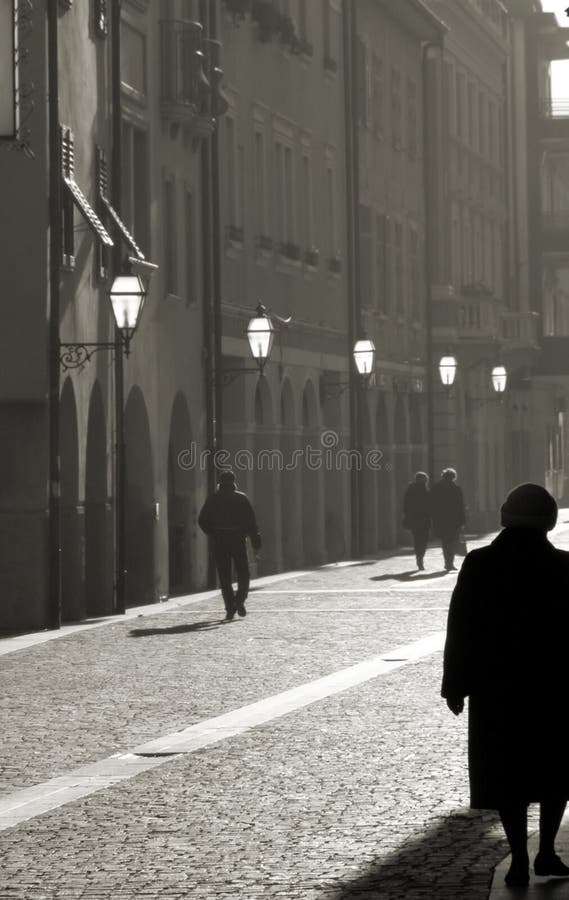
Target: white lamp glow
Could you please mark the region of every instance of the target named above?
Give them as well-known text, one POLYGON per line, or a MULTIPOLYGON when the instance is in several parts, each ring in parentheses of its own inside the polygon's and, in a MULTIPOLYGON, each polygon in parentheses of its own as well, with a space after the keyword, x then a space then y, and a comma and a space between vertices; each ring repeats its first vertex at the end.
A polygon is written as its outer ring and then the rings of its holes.
POLYGON ((356 367, 359 374, 363 376, 369 375, 373 372, 375 356, 375 346, 373 341, 368 338, 364 338, 357 341, 354 346, 353 355, 356 367))
POLYGON ((125 341, 129 341, 137 326, 142 308, 147 292, 139 276, 130 274, 123 274, 115 277, 110 293, 110 299, 117 327, 123 334, 125 341))
POLYGON ((271 321, 265 313, 263 305, 259 304, 256 311, 256 316, 250 320, 247 329, 247 335, 252 355, 260 369, 262 371, 266 362, 270 355, 272 348, 274 337, 274 328, 271 321))
POLYGON ((494 367, 491 375, 493 387, 496 393, 500 394, 504 392, 507 384, 507 371, 503 365, 499 365, 494 367))
POLYGON ((450 387, 453 383, 455 379, 457 364, 456 358, 452 356, 445 356, 440 359, 439 367, 440 377, 442 382, 446 387, 450 387))

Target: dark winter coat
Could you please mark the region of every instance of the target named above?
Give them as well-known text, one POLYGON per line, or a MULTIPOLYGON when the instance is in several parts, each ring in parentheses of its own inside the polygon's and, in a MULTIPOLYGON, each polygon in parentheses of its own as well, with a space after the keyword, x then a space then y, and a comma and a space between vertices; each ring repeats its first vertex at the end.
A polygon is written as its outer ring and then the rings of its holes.
POLYGON ((430 493, 432 522, 434 535, 444 540, 452 540, 456 538, 460 529, 465 524, 465 509, 463 496, 461 488, 453 481, 449 479, 442 479, 433 486, 430 493))
POLYGON ((505 528, 489 546, 469 553, 463 564, 451 599, 444 656, 443 697, 454 699, 469 696, 469 770, 472 808, 498 808, 514 801, 537 802, 547 795, 569 800, 569 765, 563 728, 567 713, 567 645, 569 637, 569 552, 555 549, 541 530, 526 528, 505 528))
POLYGON ((260 546, 260 537, 253 508, 246 494, 237 491, 233 483, 220 485, 216 492, 206 499, 198 518, 198 523, 201 529, 208 535, 218 538, 244 537, 249 536, 254 547, 260 546))
POLYGON ((403 527, 412 531, 428 532, 431 517, 430 506, 430 494, 427 485, 423 483, 411 482, 408 486, 405 493, 403 503, 403 527))

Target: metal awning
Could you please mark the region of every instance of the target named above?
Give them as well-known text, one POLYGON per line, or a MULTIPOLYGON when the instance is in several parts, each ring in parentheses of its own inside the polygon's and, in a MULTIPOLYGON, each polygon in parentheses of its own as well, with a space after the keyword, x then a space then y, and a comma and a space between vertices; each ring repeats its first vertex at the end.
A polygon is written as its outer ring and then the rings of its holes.
POLYGON ((96 236, 107 246, 114 246, 114 242, 98 216, 77 184, 74 179, 64 174, 63 179, 67 187, 71 193, 74 201, 91 227, 96 236))
POLYGON ((104 193, 100 191, 100 199, 118 227, 125 241, 135 253, 136 257, 140 260, 144 260, 146 258, 136 243, 134 238, 104 193))

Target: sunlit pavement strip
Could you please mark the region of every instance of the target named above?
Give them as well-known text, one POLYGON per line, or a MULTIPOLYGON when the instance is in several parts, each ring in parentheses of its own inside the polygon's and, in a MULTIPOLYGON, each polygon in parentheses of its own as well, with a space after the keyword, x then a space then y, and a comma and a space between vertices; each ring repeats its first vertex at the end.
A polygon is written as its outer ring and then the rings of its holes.
POLYGON ((128 753, 120 753, 35 786, 18 791, 0 800, 0 830, 6 829, 125 780, 160 765, 178 754, 190 753, 252 729, 425 657, 442 649, 445 632, 438 632, 415 642, 397 647, 381 655, 230 712, 138 746, 128 753))

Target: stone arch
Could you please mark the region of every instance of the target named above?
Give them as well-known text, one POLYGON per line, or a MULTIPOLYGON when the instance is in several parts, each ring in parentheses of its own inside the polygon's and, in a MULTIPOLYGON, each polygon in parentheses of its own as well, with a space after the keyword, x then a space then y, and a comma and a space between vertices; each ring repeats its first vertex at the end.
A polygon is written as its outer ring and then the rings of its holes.
POLYGON ((180 454, 191 451, 193 437, 189 409, 185 395, 180 390, 175 396, 171 411, 168 451, 168 519, 169 594, 173 596, 188 593, 193 588, 193 565, 195 505, 195 495, 194 470, 180 465, 180 454))
POLYGON ((126 505, 125 516, 126 531, 125 540, 126 586, 126 605, 135 605, 152 602, 158 599, 158 591, 155 582, 155 527, 153 457, 147 409, 141 389, 135 385, 130 391, 124 412, 125 442, 125 501, 126 505))
POLYGON ((304 559, 305 564, 320 564, 324 557, 324 548, 323 539, 324 533, 322 477, 322 468, 316 468, 309 450, 322 450, 318 433, 319 417, 317 395, 312 381, 308 379, 305 384, 302 397, 302 436, 304 453, 301 463, 302 467, 301 476, 302 508, 302 536, 304 559))
POLYGON ((86 610, 89 615, 110 613, 113 609, 113 593, 114 571, 112 508, 108 499, 108 464, 107 433, 104 401, 100 384, 96 381, 92 390, 89 404, 87 434, 85 481, 85 555, 86 585, 86 610))
POLYGON ((77 409, 75 391, 71 380, 68 376, 63 386, 60 401, 60 456, 61 478, 60 521, 62 620, 67 621, 75 621, 85 616, 85 589, 83 563, 84 529, 84 522, 79 503, 79 454, 77 409))

